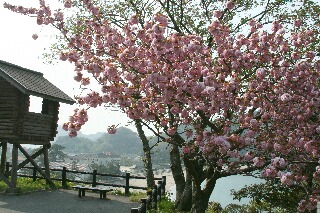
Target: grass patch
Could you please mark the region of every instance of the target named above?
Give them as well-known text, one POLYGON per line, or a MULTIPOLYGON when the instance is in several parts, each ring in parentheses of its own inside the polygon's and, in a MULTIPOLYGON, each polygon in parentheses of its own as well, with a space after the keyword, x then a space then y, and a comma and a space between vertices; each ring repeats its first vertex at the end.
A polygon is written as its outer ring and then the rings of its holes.
MULTIPOLYGON (((38 179, 35 181, 34 182, 32 178, 26 178, 22 177, 17 179, 17 183, 18 193, 24 193, 42 190, 49 189, 57 189, 62 188, 61 186, 61 182, 59 181, 53 181, 55 185, 56 186, 52 188, 50 185, 46 184, 46 180, 42 179, 38 179)), ((2 192, 2 193, 7 191, 8 187, 4 181, 0 181, 0 192, 2 192)), ((74 184, 70 183, 67 183, 67 188, 72 188, 70 187, 74 184)))
MULTIPOLYGON (((136 191, 131 192, 133 191, 129 192, 129 197, 130 201, 135 202, 140 202, 141 200, 141 198, 146 198, 147 196, 146 192, 136 191)), ((125 192, 122 190, 118 189, 114 189, 114 190, 110 192, 110 194, 115 195, 121 196, 125 196, 125 192)))
POLYGON ((146 192, 130 192, 130 201, 135 202, 140 202, 142 198, 146 198, 147 196, 146 192))

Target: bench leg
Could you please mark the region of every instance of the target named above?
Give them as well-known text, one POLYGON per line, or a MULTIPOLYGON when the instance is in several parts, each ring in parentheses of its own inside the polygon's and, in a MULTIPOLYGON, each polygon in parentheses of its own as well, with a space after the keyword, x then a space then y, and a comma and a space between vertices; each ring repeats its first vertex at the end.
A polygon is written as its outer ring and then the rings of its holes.
POLYGON ((85 189, 82 189, 82 195, 84 198, 85 194, 85 189))
POLYGON ((78 191, 78 197, 81 197, 81 188, 79 188, 78 191))
POLYGON ((104 192, 100 191, 100 199, 104 198, 103 197, 103 193, 104 192))
POLYGON ((106 191, 103 191, 103 198, 106 198, 106 191))

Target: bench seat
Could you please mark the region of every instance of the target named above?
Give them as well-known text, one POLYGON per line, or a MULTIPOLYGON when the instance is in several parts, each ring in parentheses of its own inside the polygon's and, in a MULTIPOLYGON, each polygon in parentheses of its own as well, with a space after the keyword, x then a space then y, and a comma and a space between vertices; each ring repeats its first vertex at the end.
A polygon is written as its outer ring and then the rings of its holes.
POLYGON ((107 187, 99 187, 83 186, 78 185, 76 186, 72 186, 73 189, 77 189, 78 191, 78 195, 79 197, 83 197, 85 196, 85 192, 86 190, 97 191, 100 193, 100 199, 106 198, 106 193, 114 190, 107 187))

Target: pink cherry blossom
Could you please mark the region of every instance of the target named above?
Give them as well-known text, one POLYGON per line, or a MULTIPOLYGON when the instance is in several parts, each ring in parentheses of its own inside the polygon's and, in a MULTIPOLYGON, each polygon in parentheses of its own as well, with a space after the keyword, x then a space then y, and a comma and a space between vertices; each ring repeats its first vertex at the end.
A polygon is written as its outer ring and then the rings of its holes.
POLYGON ((33 34, 32 37, 34 40, 37 40, 38 36, 37 34, 33 34))

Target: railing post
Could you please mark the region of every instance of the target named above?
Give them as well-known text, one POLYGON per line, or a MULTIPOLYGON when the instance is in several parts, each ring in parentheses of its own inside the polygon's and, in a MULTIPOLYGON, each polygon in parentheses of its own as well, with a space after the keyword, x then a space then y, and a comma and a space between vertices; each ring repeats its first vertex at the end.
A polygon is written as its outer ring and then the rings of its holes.
POLYGON ((126 173, 126 179, 125 194, 127 196, 129 196, 129 188, 130 184, 129 186, 130 173, 126 173))
POLYGON ((162 182, 161 193, 163 197, 165 194, 166 180, 166 176, 162 176, 162 182))
POLYGON ((140 213, 146 213, 147 209, 147 198, 142 198, 141 201, 140 209, 140 213))
POLYGON ((152 207, 152 190, 148 190, 147 193, 147 201, 146 206, 147 210, 150 210, 152 207))
POLYGON ((67 173, 66 169, 67 171, 66 167, 63 167, 62 174, 61 178, 62 176, 62 187, 65 188, 67 187, 67 179, 66 181, 67 177, 66 179, 67 173))
POLYGON ((152 202, 153 200, 152 204, 153 203, 152 209, 153 209, 157 210, 157 185, 155 185, 153 186, 152 195, 152 202))
POLYGON ((161 201, 161 195, 162 181, 158 181, 157 188, 157 201, 161 201))
POLYGON ((96 182, 97 170, 93 170, 93 174, 92 187, 96 187, 97 183, 96 182))
MULTIPOLYGON (((5 174, 10 174, 9 173, 10 167, 10 162, 6 162, 5 170, 5 174)), ((9 175, 6 176, 8 177, 9 175)))
POLYGON ((35 182, 37 178, 37 171, 35 167, 33 167, 33 181, 35 182))
POLYGON ((139 213, 139 209, 137 208, 132 208, 131 211, 131 213, 139 213))

